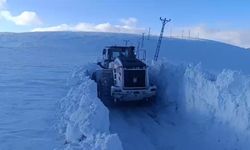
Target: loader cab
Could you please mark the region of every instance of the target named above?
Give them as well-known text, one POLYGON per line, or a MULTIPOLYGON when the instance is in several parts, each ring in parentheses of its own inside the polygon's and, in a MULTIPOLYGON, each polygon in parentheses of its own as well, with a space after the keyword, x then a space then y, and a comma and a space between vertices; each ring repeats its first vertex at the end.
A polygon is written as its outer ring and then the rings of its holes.
POLYGON ((136 49, 132 46, 128 47, 116 46, 110 46, 112 47, 108 47, 106 51, 107 51, 108 58, 110 61, 114 61, 115 58, 120 57, 135 58, 135 54, 134 49, 136 49))
POLYGON ((119 57, 121 57, 129 59, 136 59, 135 51, 135 47, 131 46, 127 47, 129 46, 110 46, 103 49, 103 60, 102 64, 104 68, 109 68, 109 63, 114 62, 115 59, 119 57))

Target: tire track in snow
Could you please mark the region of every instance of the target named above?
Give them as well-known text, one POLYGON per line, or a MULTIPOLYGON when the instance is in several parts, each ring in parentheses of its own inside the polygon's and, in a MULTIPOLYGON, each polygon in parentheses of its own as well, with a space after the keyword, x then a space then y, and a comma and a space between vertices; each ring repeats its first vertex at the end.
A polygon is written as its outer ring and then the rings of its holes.
POLYGON ((174 147, 167 143, 163 141, 167 140, 162 140, 168 133, 169 128, 175 126, 174 120, 163 120, 167 122, 163 122, 158 115, 158 110, 153 106, 145 106, 137 107, 139 106, 133 107, 118 107, 110 109, 110 120, 111 124, 110 128, 111 132, 117 133, 119 136, 123 144, 123 148, 126 150, 144 149, 144 150, 171 149, 174 147))
POLYGON ((173 105, 168 106, 164 106, 155 105, 157 106, 135 107, 114 107, 109 109, 110 113, 110 131, 113 133, 117 133, 122 143, 124 150, 135 150, 139 149, 148 150, 172 150, 195 149, 201 149, 208 150, 213 149, 217 150, 226 149, 242 149, 241 147, 244 145, 244 141, 239 141, 239 139, 235 138, 235 134, 226 126, 221 125, 217 125, 207 119, 209 118, 203 118, 203 120, 197 120, 191 117, 186 118, 183 114, 178 113, 173 105))

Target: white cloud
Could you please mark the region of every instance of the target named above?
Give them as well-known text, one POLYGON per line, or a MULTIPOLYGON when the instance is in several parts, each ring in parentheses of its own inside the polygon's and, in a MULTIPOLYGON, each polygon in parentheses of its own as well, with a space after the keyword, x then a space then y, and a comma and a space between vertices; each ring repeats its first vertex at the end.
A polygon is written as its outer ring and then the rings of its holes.
POLYGON ((131 17, 127 19, 121 19, 120 21, 123 25, 128 26, 134 26, 132 27, 136 26, 137 22, 137 20, 138 19, 131 17))
POLYGON ((7 0, 0 0, 0 9, 4 8, 7 0))
MULTIPOLYGON (((182 30, 183 32, 183 36, 187 38, 190 30, 190 35, 193 39, 198 37, 204 39, 209 39, 223 42, 235 45, 242 47, 250 47, 250 29, 248 30, 225 30, 210 28, 204 25, 196 25, 198 26, 182 27, 175 27, 175 28, 168 26, 166 28, 166 35, 169 35, 172 31, 171 35, 181 37, 182 35, 182 30)), ((107 22, 105 23, 95 24, 83 22, 76 24, 63 24, 55 26, 40 28, 36 28, 32 30, 33 32, 54 31, 76 31, 99 32, 103 32, 126 33, 138 33, 147 32, 146 28, 139 27, 137 26, 137 22, 138 22, 136 18, 129 18, 127 19, 121 19, 119 24, 113 25, 111 23, 107 22)), ((157 36, 160 34, 158 33, 154 33, 154 31, 151 33, 157 36)))
POLYGON ((1 17, 8 21, 14 22, 17 25, 38 25, 42 23, 37 14, 36 13, 36 12, 29 11, 25 11, 20 14, 21 15, 13 16, 9 11, 5 10, 3 11, 1 11, 0 14, 1 17))
POLYGON ((239 46, 244 47, 250 47, 250 29, 248 30, 224 30, 206 27, 205 25, 200 25, 196 26, 188 27, 183 27, 177 28, 173 31, 172 35, 175 36, 181 36, 183 30, 184 32, 184 36, 188 37, 189 36, 188 33, 190 30, 190 36, 193 37, 197 38, 199 35, 199 38, 209 39, 223 42, 239 46))
POLYGON ((113 25, 108 22, 104 23, 96 24, 82 22, 74 25, 63 24, 55 26, 40 28, 36 28, 32 30, 33 32, 52 31, 78 31, 97 32, 106 32, 125 33, 141 33, 145 31, 145 29, 143 28, 137 27, 137 19, 133 18, 129 18, 127 19, 122 19, 120 20, 120 24, 116 25, 113 25))

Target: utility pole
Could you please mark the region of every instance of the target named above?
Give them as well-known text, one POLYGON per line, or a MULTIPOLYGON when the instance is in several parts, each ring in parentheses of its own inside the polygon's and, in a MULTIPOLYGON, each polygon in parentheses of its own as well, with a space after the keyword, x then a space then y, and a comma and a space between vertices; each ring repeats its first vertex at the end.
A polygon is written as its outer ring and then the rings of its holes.
POLYGON ((172 28, 170 28, 170 38, 172 38, 172 28))
POLYGON ((144 46, 144 41, 145 33, 142 33, 141 46, 142 49, 144 46))
POLYGON ((170 22, 172 20, 170 19, 167 20, 166 18, 162 19, 160 16, 160 20, 162 21, 162 26, 160 35, 158 41, 155 54, 154 57, 154 61, 157 61, 160 49, 161 43, 163 36, 164 30, 166 23, 170 22))
POLYGON ((125 44, 125 46, 127 46, 129 41, 130 40, 124 40, 125 44))
POLYGON ((147 40, 151 39, 150 38, 150 33, 151 35, 150 31, 151 33, 151 28, 149 27, 147 40))
POLYGON ((137 46, 137 52, 136 53, 137 57, 139 57, 139 53, 140 45, 140 41, 138 41, 137 46))

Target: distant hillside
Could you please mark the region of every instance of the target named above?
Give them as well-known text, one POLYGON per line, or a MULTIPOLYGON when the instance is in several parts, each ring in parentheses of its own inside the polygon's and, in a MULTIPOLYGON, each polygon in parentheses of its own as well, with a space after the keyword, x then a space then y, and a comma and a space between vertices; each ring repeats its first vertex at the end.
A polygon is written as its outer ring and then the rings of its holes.
MULTIPOLYGON (((55 57, 61 53, 69 53, 73 51, 78 54, 75 59, 81 59, 81 55, 88 55, 94 62, 99 57, 104 46, 111 45, 124 45, 124 40, 129 40, 129 45, 137 46, 141 36, 139 35, 125 34, 103 33, 74 32, 73 32, 41 32, 37 33, 0 33, 0 48, 2 49, 11 48, 12 50, 16 48, 24 48, 22 49, 33 51, 35 56, 35 50, 41 51, 49 51, 54 54, 55 57)), ((219 42, 208 40, 191 40, 171 38, 164 38, 162 44, 160 54, 160 59, 165 58, 169 61, 175 63, 195 63, 193 64, 201 63, 204 68, 217 72, 223 69, 239 70, 244 72, 250 74, 250 67, 247 65, 250 64, 250 52, 243 48, 219 42)), ((152 58, 154 54, 158 37, 151 37, 149 40, 145 39, 144 46, 147 50, 147 54, 148 60, 152 58)))

